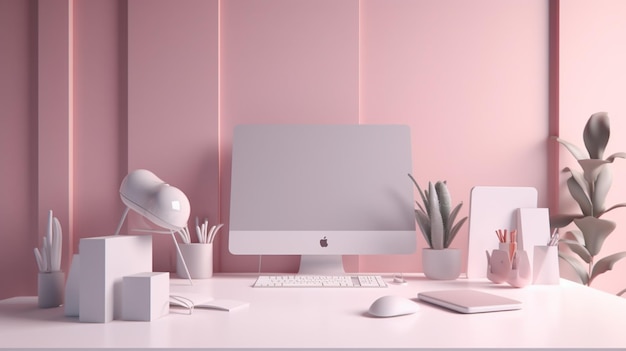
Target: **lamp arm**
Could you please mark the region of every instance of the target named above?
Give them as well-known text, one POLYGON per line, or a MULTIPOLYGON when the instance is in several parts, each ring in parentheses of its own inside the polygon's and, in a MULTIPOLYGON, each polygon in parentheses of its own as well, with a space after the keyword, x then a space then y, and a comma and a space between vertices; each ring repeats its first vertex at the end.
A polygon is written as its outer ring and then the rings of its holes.
POLYGON ((175 244, 179 257, 180 257, 182 262, 189 281, 191 286, 193 284, 190 273, 189 274, 188 268, 185 261, 184 257, 181 252, 173 230, 170 230, 171 235, 175 244))
POLYGON ((125 207, 125 209, 123 213, 120 221, 114 235, 116 236, 119 235, 122 226, 125 219, 126 218, 129 211, 129 207, 125 207))

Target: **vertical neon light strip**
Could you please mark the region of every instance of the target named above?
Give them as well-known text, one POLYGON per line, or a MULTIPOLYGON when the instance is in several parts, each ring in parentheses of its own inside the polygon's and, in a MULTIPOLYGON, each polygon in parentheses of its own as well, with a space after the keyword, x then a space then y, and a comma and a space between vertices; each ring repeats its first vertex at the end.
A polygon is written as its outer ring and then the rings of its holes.
POLYGON ((548 154, 547 176, 548 182, 548 205, 551 213, 559 213, 559 200, 560 196, 559 192, 560 172, 559 144, 551 138, 558 137, 560 130, 559 122, 560 116, 560 90, 559 86, 560 76, 559 68, 560 60, 560 0, 551 0, 549 3, 549 68, 549 96, 548 100, 549 110, 549 134, 547 150, 548 154))
POLYGON ((221 0, 217 0, 217 86, 217 136, 218 158, 218 190, 217 194, 218 200, 218 211, 217 218, 221 218, 221 198, 222 172, 221 174, 222 166, 221 143, 221 0))
POLYGON ((362 46, 361 37, 362 39, 361 30, 362 15, 361 10, 361 0, 358 0, 357 6, 358 16, 357 23, 358 21, 357 42, 357 47, 358 45, 357 52, 357 68, 358 72, 357 79, 358 80, 357 85, 358 92, 357 93, 357 123, 361 124, 362 120, 361 113, 361 99, 362 101, 361 92, 362 94, 361 85, 361 80, 362 82, 361 76, 362 72, 361 71, 361 59, 362 55, 361 48, 362 46))
POLYGON ((74 251, 73 245, 74 221, 74 132, 74 45, 74 0, 69 0, 68 5, 68 224, 67 245, 66 256, 67 262, 71 262, 72 255, 74 251))
MULTIPOLYGON (((221 0, 217 0, 217 154, 218 160, 217 183, 217 216, 218 222, 223 223, 222 214, 222 155, 222 147, 221 112, 221 0)), ((214 270, 218 272, 222 271, 221 262, 222 262, 221 255, 221 247, 224 246, 220 244, 218 250, 218 255, 215 269, 214 270)))

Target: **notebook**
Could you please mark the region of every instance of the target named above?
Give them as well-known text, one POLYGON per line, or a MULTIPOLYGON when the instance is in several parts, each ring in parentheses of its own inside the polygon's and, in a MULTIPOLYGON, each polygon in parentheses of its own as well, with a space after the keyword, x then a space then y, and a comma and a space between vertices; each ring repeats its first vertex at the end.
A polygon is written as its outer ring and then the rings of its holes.
POLYGON ((476 313, 515 310, 521 309, 522 303, 516 300, 493 294, 475 290, 467 289, 457 289, 453 290, 443 290, 422 292, 418 293, 418 298, 423 301, 453 310, 462 313, 476 313))
POLYGON ((188 308, 195 307, 193 308, 211 309, 225 311, 232 311, 240 308, 249 306, 249 303, 244 301, 225 299, 215 299, 203 293, 178 293, 170 295, 170 305, 188 308))

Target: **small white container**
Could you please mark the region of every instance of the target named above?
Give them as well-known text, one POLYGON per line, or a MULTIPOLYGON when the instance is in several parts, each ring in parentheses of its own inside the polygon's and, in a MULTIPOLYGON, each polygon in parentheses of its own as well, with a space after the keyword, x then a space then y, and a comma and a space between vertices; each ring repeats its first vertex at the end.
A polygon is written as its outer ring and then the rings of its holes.
POLYGON ((533 284, 555 285, 559 284, 560 279, 558 249, 558 246, 552 246, 540 245, 534 247, 533 266, 533 284))
MULTIPOLYGON (((180 252, 183 256, 192 279, 207 279, 212 277, 213 273, 213 244, 197 243, 191 243, 187 244, 183 243, 184 244, 179 244, 180 252)), ((177 257, 176 272, 179 277, 187 279, 188 278, 182 260, 177 252, 177 257)))
POLYGON ((65 276, 63 271, 55 271, 51 272, 38 272, 38 306, 41 308, 48 308, 63 306, 64 298, 65 276))

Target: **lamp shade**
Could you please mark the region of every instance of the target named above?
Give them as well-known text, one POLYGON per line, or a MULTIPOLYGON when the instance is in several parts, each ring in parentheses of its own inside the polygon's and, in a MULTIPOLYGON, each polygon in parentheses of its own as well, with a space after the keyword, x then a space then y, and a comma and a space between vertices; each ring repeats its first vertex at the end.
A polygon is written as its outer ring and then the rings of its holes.
POLYGON ((190 204, 188 199, 182 191, 166 183, 150 171, 143 169, 139 169, 129 173, 124 179, 120 187, 120 196, 124 204, 129 208, 137 212, 158 226, 168 229, 176 231, 186 227, 190 212, 190 204))

